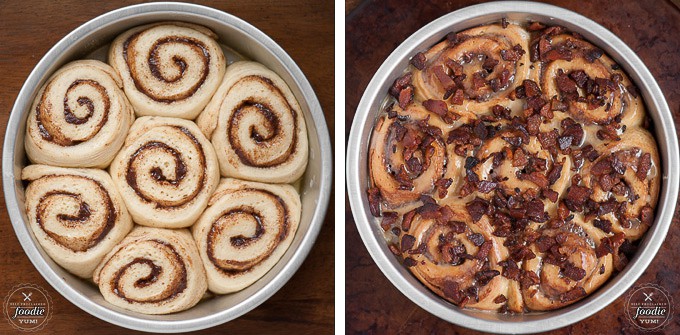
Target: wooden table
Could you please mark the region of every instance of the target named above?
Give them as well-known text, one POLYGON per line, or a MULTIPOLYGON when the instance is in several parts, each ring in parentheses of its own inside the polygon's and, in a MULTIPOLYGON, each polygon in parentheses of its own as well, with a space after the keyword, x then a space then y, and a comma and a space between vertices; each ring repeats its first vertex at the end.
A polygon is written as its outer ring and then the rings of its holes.
MULTIPOLYGON (((372 76, 388 55, 405 39, 427 23, 447 13, 483 1, 469 0, 427 1, 407 0, 364 1, 346 0, 346 37, 346 111, 345 118, 347 139, 355 111, 361 97, 372 76)), ((680 10, 669 1, 605 0, 597 1, 568 0, 547 1, 589 17, 610 30, 636 51, 657 80, 666 97, 674 117, 676 129, 680 123, 680 39, 680 10)), ((348 203, 346 199, 346 333, 382 334, 480 334, 474 331, 448 323, 430 314, 413 303, 398 291, 377 268, 360 239, 348 203)), ((677 261, 680 250, 680 229, 677 225, 680 215, 676 209, 671 229, 657 256, 636 284, 655 283, 669 291, 676 302, 676 314, 664 331, 668 334, 680 334, 680 321, 677 311, 680 299, 680 270, 677 261)), ((624 313, 625 295, 595 315, 579 323, 557 330, 554 334, 619 334, 638 333, 628 322, 624 313)))
MULTIPOLYGON (((310 81, 320 101, 333 137, 334 93, 333 2, 308 0, 280 1, 253 0, 249 1, 196 1, 203 4, 233 14, 251 23, 275 40, 297 63, 310 81)), ((135 3, 137 1, 115 1, 97 2, 72 0, 68 1, 42 1, 4 1, 0 6, 0 73, 3 79, 0 89, 0 119, 3 135, 14 100, 29 73, 45 53, 57 42, 76 27, 106 12, 135 3)), ((316 244, 299 270, 283 288, 270 299, 257 308, 236 320, 197 333, 205 334, 328 334, 333 332, 334 316, 334 211, 330 208, 316 244)), ((54 315, 43 331, 47 334, 127 334, 136 333, 105 322, 88 314, 66 300, 43 279, 25 255, 12 229, 3 197, 0 204, 0 294, 3 298, 13 286, 22 283, 32 283, 44 287, 53 299, 54 315)), ((3 315, 0 321, 0 334, 15 333, 3 315)))

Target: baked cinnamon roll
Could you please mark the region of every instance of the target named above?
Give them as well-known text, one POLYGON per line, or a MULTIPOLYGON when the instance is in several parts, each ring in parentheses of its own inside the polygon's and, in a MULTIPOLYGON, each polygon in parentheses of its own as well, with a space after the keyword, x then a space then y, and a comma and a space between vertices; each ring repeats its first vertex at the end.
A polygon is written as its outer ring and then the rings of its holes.
POLYGON ((207 273, 210 292, 221 294, 239 291, 249 286, 267 273, 279 260, 291 244, 299 223, 301 212, 300 197, 291 185, 273 185, 227 178, 222 181, 210 200, 209 206, 191 229, 207 273))
POLYGON ((29 159, 35 163, 67 167, 107 167, 124 142, 125 136, 134 119, 133 110, 122 90, 122 81, 116 72, 107 64, 93 60, 79 60, 67 64, 52 75, 40 90, 29 113, 24 144, 29 159))
POLYGON ((125 91, 138 116, 162 116, 193 119, 200 113, 215 92, 225 72, 226 59, 217 41, 218 36, 206 27, 182 22, 167 22, 141 26, 129 30, 119 36, 112 42, 109 52, 109 62, 122 78, 125 91))
POLYGON ((177 230, 136 226, 133 231, 110 252, 98 266, 93 277, 106 301, 119 307, 144 314, 167 314, 186 310, 197 304, 206 291, 207 285, 205 272, 195 244, 188 229, 177 229, 177 230))
POLYGON ((517 313, 555 309, 572 304, 596 290, 615 273, 623 270, 654 218, 660 183, 659 158, 655 138, 650 134, 642 100, 625 72, 599 49, 561 27, 548 27, 536 22, 523 26, 505 21, 449 34, 445 40, 413 56, 405 73, 392 83, 375 123, 368 152, 370 182, 366 195, 371 213, 379 219, 391 249, 423 284, 446 300, 461 307, 517 313))
POLYGON ((242 61, 230 64, 220 87, 205 110, 197 119, 197 123, 206 136, 211 139, 219 159, 222 176, 271 183, 290 183, 300 178, 306 169, 308 154, 307 130, 301 108, 288 86, 277 74, 256 62, 242 61))
POLYGON ((30 165, 22 170, 22 179, 29 182, 25 193, 26 211, 29 225, 40 245, 55 262, 79 277, 90 278, 95 268, 106 254, 120 241, 125 237, 132 228, 132 221, 126 207, 108 174, 103 171, 95 169, 80 169, 64 168, 41 165, 30 165))
POLYGON ((213 149, 209 142, 194 123, 183 119, 160 117, 139 117, 131 128, 125 144, 112 163, 110 169, 111 176, 122 196, 135 222, 146 226, 170 228, 179 228, 191 226, 206 207, 209 199, 219 182, 219 173, 217 160, 213 149))

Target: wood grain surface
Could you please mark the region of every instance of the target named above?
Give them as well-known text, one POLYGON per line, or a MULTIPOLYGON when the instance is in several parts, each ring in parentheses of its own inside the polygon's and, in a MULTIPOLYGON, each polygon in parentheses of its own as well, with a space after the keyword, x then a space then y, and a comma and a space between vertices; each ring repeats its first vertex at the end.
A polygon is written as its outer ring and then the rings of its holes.
MULTIPOLYGON (((405 39, 427 23, 447 13, 482 1, 468 0, 427 1, 409 0, 388 0, 384 1, 363 1, 346 16, 346 106, 345 123, 347 140, 356 107, 370 79, 387 56, 405 39)), ((346 199, 346 316, 345 325, 347 334, 481 334, 437 318, 414 304, 397 290, 385 277, 374 263, 360 239, 348 203, 346 199)), ((593 1, 571 0, 554 0, 549 2, 587 16, 615 33, 637 53, 652 73, 664 93, 674 117, 676 129, 680 123, 680 48, 680 10, 670 1, 607 0, 593 1)), ((671 322, 663 331, 668 334, 680 334, 680 318, 677 312, 680 300, 680 268, 677 261, 680 254, 680 216, 677 208, 668 236, 650 266, 634 285, 653 283, 661 286, 670 292, 675 302, 676 311, 671 322)), ((603 310, 581 322, 552 332, 554 334, 634 334, 639 332, 628 321, 624 312, 625 294, 603 310)), ((346 2, 347 8, 356 2, 346 2)))
MULTIPOLYGON (((280 1, 252 0, 248 1, 201 1, 197 2, 235 15, 247 21, 267 34, 289 54, 307 76, 321 103, 332 137, 334 120, 334 46, 333 42, 334 22, 332 2, 308 0, 280 1)), ((135 1, 113 1, 99 2, 71 0, 67 1, 32 0, 28 1, 0 1, 0 72, 2 79, 0 86, 0 121, 3 135, 14 100, 31 70, 50 48, 72 30, 89 20, 109 11, 135 3, 135 1)), ((334 316, 334 212, 331 204, 318 240, 300 269, 282 289, 262 305, 236 320, 196 333, 203 334, 329 334, 333 332, 334 316)), ((49 334, 130 334, 136 333, 100 320, 88 314, 66 300, 44 280, 25 255, 15 235, 6 211, 4 197, 0 195, 0 272, 0 297, 4 297, 13 286, 22 283, 36 284, 46 289, 52 298, 54 314, 42 333, 49 334)), ((3 316, 0 322, 0 334, 16 333, 3 316)))

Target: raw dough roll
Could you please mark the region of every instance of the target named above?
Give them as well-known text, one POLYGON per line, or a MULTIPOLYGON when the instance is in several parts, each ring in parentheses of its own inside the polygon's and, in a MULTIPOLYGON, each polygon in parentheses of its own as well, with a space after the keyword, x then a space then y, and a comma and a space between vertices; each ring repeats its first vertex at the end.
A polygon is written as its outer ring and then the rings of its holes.
POLYGON ((177 230, 143 227, 138 226, 119 244, 109 253, 95 271, 94 279, 106 301, 122 308, 145 314, 167 314, 188 309, 196 305, 206 291, 207 286, 205 272, 193 240, 188 230, 184 229, 177 230))
POLYGON ((71 273, 84 278, 89 278, 99 262, 132 228, 132 221, 121 198, 107 173, 96 169, 75 169, 54 167, 43 165, 31 165, 22 170, 22 179, 31 182, 26 189, 26 208, 29 225, 39 243, 52 259, 71 273))
POLYGON ((219 181, 218 165, 213 148, 193 122, 176 118, 156 117, 140 117, 134 123, 123 148, 111 164, 110 171, 113 179, 129 209, 135 222, 142 225, 169 228, 189 227, 201 214, 219 181))
POLYGON ((125 92, 138 115, 155 115, 194 119, 206 105, 219 85, 225 71, 226 59, 220 47, 216 41, 218 37, 210 30, 201 26, 179 22, 165 22, 137 27, 127 31, 114 40, 109 51, 109 62, 122 76, 125 92))
POLYGON ((71 167, 107 167, 123 143, 125 136, 134 118, 133 110, 123 92, 121 79, 109 65, 95 60, 80 60, 67 64, 55 73, 40 90, 28 116, 25 146, 28 157, 34 163, 71 167))
POLYGON ((279 260, 291 244, 298 226, 301 213, 300 197, 291 185, 273 185, 230 179, 224 179, 211 199, 209 207, 193 227, 193 236, 196 241, 207 272, 210 291, 220 294, 238 291, 252 284, 269 271, 279 260))
POLYGON ((257 62, 235 62, 228 67, 224 80, 217 92, 202 114, 197 119, 197 123, 206 136, 211 139, 219 159, 222 176, 272 183, 290 183, 301 177, 306 168, 308 156, 308 142, 305 121, 297 101, 284 81, 275 73, 257 62))

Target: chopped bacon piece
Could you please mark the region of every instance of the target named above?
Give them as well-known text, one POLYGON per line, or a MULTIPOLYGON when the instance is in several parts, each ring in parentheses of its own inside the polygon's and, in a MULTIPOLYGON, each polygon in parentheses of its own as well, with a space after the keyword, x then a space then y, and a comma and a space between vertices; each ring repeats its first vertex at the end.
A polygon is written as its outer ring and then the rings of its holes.
POLYGON ((410 62, 413 66, 422 71, 425 67, 426 61, 426 56, 421 52, 417 52, 413 57, 410 62))
POLYGON ((369 205, 370 210, 373 216, 378 217, 382 216, 381 215, 380 210, 380 204, 382 200, 382 197, 379 189, 374 187, 367 190, 369 205))

